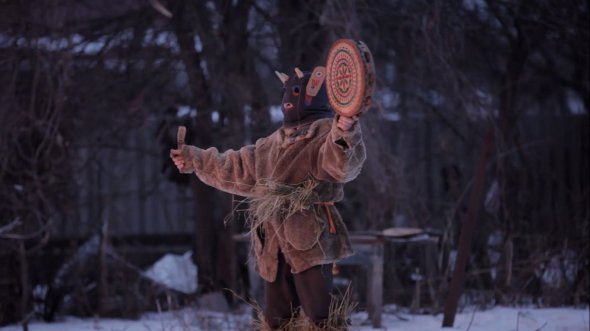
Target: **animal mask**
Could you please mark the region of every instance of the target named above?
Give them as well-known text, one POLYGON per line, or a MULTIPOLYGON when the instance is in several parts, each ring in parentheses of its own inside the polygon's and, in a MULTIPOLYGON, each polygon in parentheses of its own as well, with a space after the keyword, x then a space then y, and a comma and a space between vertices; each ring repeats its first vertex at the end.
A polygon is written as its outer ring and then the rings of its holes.
POLYGON ((283 84, 283 95, 281 107, 284 117, 283 123, 284 127, 294 127, 312 122, 321 118, 331 117, 334 115, 329 104, 324 83, 325 77, 325 68, 321 66, 317 66, 311 73, 307 72, 302 72, 299 68, 295 68, 295 75, 290 77, 283 73, 274 71, 283 84))

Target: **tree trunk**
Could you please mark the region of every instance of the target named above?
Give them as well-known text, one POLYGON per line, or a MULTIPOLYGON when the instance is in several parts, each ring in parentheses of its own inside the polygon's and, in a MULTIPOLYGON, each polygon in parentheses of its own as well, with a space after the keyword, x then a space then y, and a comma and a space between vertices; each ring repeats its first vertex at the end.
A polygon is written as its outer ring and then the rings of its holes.
MULTIPOLYGON (((223 17, 220 27, 213 28, 203 4, 179 3, 175 11, 174 26, 182 56, 193 95, 192 103, 198 113, 197 125, 194 129, 195 144, 204 148, 214 145, 222 151, 231 148, 236 149, 244 144, 244 133, 246 129, 244 121, 244 107, 252 103, 251 81, 256 80, 256 71, 248 66, 251 64, 248 42, 248 19, 252 1, 246 0, 235 3, 223 2, 216 9, 223 17), (201 54, 207 54, 207 67, 212 78, 208 81, 201 64, 201 54), (214 107, 219 113, 219 121, 215 123, 211 120, 211 111, 214 107), (198 51, 195 41, 195 35, 204 43, 202 52, 198 51), (213 103, 213 94, 219 102, 213 103), (195 17, 199 18, 199 24, 195 24, 195 17)), ((216 190, 202 183, 196 178, 191 178, 191 186, 195 201, 196 228, 194 261, 199 267, 199 282, 200 294, 227 288, 236 289, 235 245, 233 239, 234 225, 224 226, 224 218, 232 212, 231 196, 219 194, 216 190)))
MULTIPOLYGON (((519 33, 511 42, 511 47, 505 71, 502 78, 499 97, 500 101, 497 152, 498 158, 496 175, 500 189, 500 208, 498 216, 503 228, 505 247, 512 247, 512 238, 518 234, 523 216, 523 201, 519 196, 524 188, 521 181, 526 180, 525 173, 522 168, 518 166, 522 161, 516 163, 514 159, 522 155, 513 152, 519 148, 519 136, 517 124, 519 119, 516 103, 520 80, 528 54, 525 43, 519 33)), ((503 267, 499 269, 499 274, 496 280, 496 293, 504 292, 511 285, 512 271, 512 249, 503 249, 501 259, 503 267)), ((503 298, 497 294, 497 302, 502 302, 503 298)), ((518 30, 517 22, 514 23, 518 30)))
MULTIPOLYGON (((181 54, 181 59, 185 68, 192 93, 191 106, 198 110, 197 126, 188 129, 193 133, 190 143, 200 146, 210 146, 214 140, 212 125, 209 114, 212 107, 210 91, 210 87, 201 66, 201 55, 196 51, 195 38, 195 30, 191 18, 195 10, 192 3, 186 2, 178 2, 174 11, 173 24, 181 54)), ((199 269, 198 285, 200 293, 206 293, 221 288, 216 267, 216 249, 219 235, 215 225, 222 222, 215 219, 216 195, 214 189, 201 182, 193 175, 190 182, 193 194, 195 213, 195 239, 193 260, 199 269)))
POLYGON ((323 2, 319 2, 307 0, 305 1, 281 1, 277 2, 279 18, 277 28, 280 36, 279 62, 282 67, 278 71, 284 71, 290 76, 294 74, 293 69, 298 66, 301 70, 306 70, 311 71, 315 65, 323 65, 325 60, 322 56, 329 45, 328 32, 320 23, 320 17, 317 13, 322 12, 323 2))

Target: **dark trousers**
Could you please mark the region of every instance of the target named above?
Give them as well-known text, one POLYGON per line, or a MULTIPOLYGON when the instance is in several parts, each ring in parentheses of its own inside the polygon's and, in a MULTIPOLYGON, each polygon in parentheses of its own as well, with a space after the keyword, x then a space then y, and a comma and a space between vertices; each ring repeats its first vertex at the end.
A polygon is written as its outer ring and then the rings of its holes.
POLYGON ((290 319, 298 307, 301 306, 304 312, 316 325, 320 325, 328 319, 331 299, 332 281, 331 265, 319 265, 297 274, 292 274, 290 265, 286 262, 282 253, 279 253, 279 262, 277 275, 277 279, 273 282, 265 282, 265 291, 266 307, 264 311, 266 322, 273 328, 278 328, 290 319))

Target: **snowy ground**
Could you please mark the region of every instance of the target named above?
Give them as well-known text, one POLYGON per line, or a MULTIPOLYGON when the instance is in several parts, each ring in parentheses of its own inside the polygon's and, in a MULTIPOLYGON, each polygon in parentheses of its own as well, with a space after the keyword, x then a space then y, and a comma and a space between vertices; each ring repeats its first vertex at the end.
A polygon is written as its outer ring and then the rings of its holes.
MULTIPOLYGON (((442 320, 442 315, 435 316, 425 315, 409 315, 401 312, 383 314, 383 329, 374 329, 367 325, 367 314, 362 312, 354 314, 352 318, 353 326, 350 331, 390 330, 417 331, 444 330, 500 331, 590 331, 589 309, 565 308, 538 309, 530 308, 512 308, 499 307, 489 310, 482 311, 474 309, 467 309, 456 316, 454 328, 441 328, 442 320)), ((185 309, 173 312, 159 313, 149 313, 139 320, 102 319, 83 319, 68 317, 61 321, 49 324, 41 322, 32 322, 29 326, 29 331, 83 331, 87 330, 122 331, 243 331, 248 330, 251 313, 246 307, 241 313, 225 314, 206 311, 185 309)), ((0 328, 0 331, 20 331, 23 327, 16 325, 0 328)), ((394 309, 385 309, 386 312, 394 309)))

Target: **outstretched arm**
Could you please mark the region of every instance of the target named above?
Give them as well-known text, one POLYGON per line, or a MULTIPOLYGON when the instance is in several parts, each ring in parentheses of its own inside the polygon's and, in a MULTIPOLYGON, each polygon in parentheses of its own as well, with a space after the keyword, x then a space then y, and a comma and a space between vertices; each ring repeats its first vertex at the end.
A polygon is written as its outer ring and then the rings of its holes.
POLYGON ((246 146, 237 151, 233 150, 229 150, 221 153, 214 147, 204 150, 194 146, 184 145, 176 149, 171 149, 170 155, 177 168, 183 173, 194 173, 206 184, 229 193, 244 196, 250 196, 253 194, 256 181, 255 166, 255 145, 250 145, 246 146))

